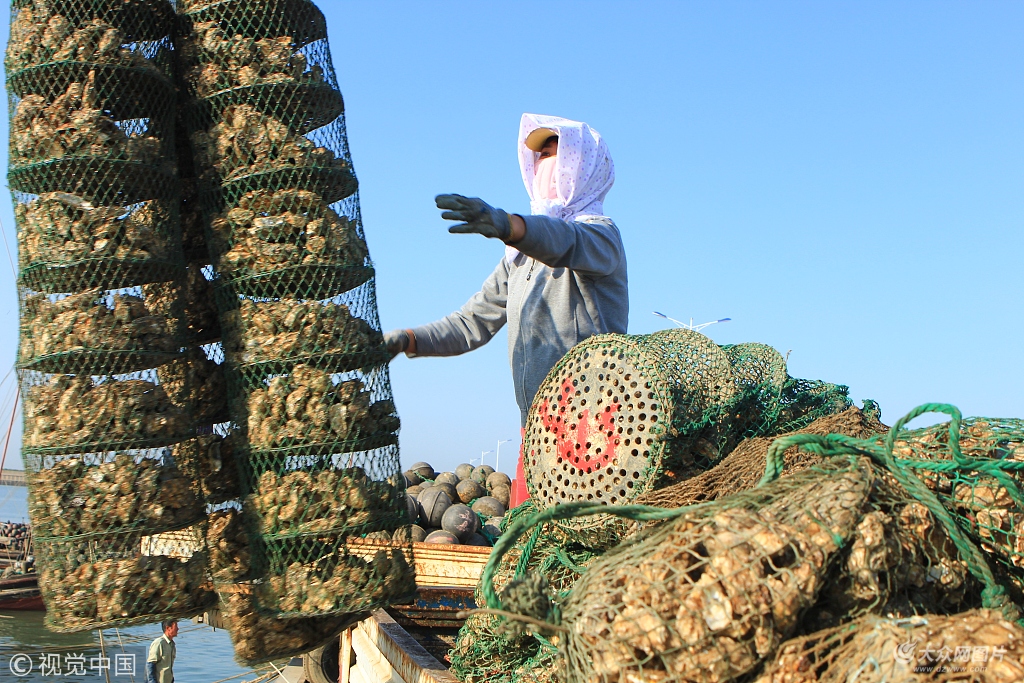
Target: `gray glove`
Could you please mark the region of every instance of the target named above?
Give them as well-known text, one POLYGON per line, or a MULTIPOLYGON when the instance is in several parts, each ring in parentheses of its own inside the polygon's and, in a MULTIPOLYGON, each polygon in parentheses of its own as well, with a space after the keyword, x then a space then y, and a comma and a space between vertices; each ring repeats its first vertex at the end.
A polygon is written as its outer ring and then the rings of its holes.
POLYGON ((389 358, 389 361, 394 359, 397 355, 407 350, 410 344, 410 340, 408 332, 402 328, 385 333, 384 340, 389 358))
POLYGON ((464 221, 449 228, 449 233, 460 234, 477 233, 490 238, 495 238, 505 241, 511 236, 511 223, 507 213, 499 209, 494 208, 478 198, 469 198, 456 194, 440 195, 435 198, 436 204, 439 209, 446 209, 442 215, 442 219, 464 221))

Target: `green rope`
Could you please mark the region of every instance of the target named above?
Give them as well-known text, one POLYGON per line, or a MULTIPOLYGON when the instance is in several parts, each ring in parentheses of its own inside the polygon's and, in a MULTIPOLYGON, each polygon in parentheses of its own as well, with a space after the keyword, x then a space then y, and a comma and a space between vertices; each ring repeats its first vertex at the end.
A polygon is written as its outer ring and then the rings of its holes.
POLYGON ((771 482, 779 476, 784 466, 784 452, 792 446, 799 446, 804 450, 823 456, 860 455, 868 457, 891 473, 909 494, 928 509, 943 526, 972 575, 984 584, 982 595, 984 608, 1001 610, 1007 619, 1014 621, 1020 617, 1019 609, 1008 599, 1005 588, 998 584, 983 554, 967 536, 931 490, 904 466, 894 458, 892 452, 899 433, 908 422, 926 413, 937 412, 950 415, 950 445, 954 458, 961 468, 975 468, 972 460, 963 456, 959 446, 959 435, 962 418, 958 409, 948 404, 925 404, 913 410, 892 427, 882 447, 869 440, 860 440, 842 435, 832 434, 825 436, 805 434, 782 437, 774 441, 769 448, 765 474, 758 486, 771 482))

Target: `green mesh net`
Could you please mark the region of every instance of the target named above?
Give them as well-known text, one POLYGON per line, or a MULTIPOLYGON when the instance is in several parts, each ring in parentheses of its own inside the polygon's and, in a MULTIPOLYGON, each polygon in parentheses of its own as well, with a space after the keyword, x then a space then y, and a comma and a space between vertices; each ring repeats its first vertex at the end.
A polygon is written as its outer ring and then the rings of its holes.
MULTIPOLYGON (((507 628, 499 617, 489 614, 474 614, 467 619, 449 656, 453 673, 466 683, 517 683, 521 681, 548 680, 563 662, 556 649, 548 639, 540 635, 507 628)), ((502 591, 513 581, 525 579, 529 573, 545 576, 545 596, 556 602, 564 599, 585 569, 599 556, 598 552, 573 541, 554 524, 537 526, 531 533, 519 539, 502 558, 493 576, 494 590, 502 591)), ((537 512, 532 502, 528 501, 508 512, 502 523, 503 528, 537 512)), ((475 596, 477 604, 485 604, 483 585, 478 585, 475 596)))
POLYGON ((99 286, 110 289, 171 279, 181 263, 174 148, 175 93, 170 78, 170 31, 173 10, 167 1, 105 2, 97 0, 37 0, 13 3, 11 33, 5 58, 10 114, 9 185, 14 194, 18 223, 21 278, 25 285, 40 292, 78 292, 99 286))
MULTIPOLYGON (((376 304, 373 272, 362 229, 357 189, 346 138, 343 103, 332 65, 323 15, 311 2, 179 2, 176 71, 183 100, 179 119, 188 136, 193 162, 185 183, 183 211, 198 209, 213 269, 209 272, 218 313, 230 420, 233 425, 243 504, 231 509, 234 548, 244 541, 245 572, 214 573, 222 605, 232 622, 237 657, 249 662, 313 646, 359 615, 412 593, 411 546, 365 538, 379 531, 393 531, 408 521, 397 444, 399 422, 393 402, 376 304)), ((185 219, 186 251, 200 244, 189 219, 185 219)))
POLYGON ((896 434, 890 441, 893 455, 914 471, 933 490, 944 505, 984 551, 991 554, 1019 577, 1024 577, 1024 497, 1021 493, 1022 473, 1024 469, 1024 421, 1011 419, 971 418, 962 421, 955 412, 951 423, 896 434))

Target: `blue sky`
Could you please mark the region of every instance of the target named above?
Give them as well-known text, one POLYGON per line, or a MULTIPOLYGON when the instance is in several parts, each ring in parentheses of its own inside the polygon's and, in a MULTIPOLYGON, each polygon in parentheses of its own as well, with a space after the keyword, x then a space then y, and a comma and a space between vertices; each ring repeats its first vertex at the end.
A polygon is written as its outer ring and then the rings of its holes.
MULTIPOLYGON (((791 375, 849 384, 854 399, 875 398, 889 423, 919 403, 945 400, 973 415, 1024 416, 1024 276, 1024 3, 855 2, 350 2, 320 1, 327 17, 334 60, 347 108, 348 127, 371 254, 377 266, 380 313, 385 328, 414 326, 448 314, 473 294, 501 256, 502 244, 481 237, 449 235, 433 204, 434 194, 458 191, 513 212, 530 211, 514 152, 519 116, 525 111, 585 120, 606 136, 618 178, 604 206, 622 230, 628 257, 631 298, 630 333, 646 333, 665 326, 651 311, 702 321, 728 316, 733 321, 707 330, 718 343, 760 341, 789 352, 791 375)), ((403 463, 426 459, 441 469, 475 458, 504 438, 502 469, 510 469, 519 430, 504 336, 478 351, 455 359, 396 359, 391 374, 402 423, 403 463)), ((0 363, 13 364, 17 327, 15 289, 0 253, 0 363)), ((7 201, 0 215, 13 249, 13 217, 7 201)))

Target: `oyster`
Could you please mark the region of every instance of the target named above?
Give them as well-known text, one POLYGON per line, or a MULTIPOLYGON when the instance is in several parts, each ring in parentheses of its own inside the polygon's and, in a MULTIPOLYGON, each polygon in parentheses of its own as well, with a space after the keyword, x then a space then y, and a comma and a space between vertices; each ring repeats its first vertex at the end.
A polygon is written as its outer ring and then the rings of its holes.
POLYGON ((171 217, 162 201, 153 200, 130 209, 118 206, 96 206, 79 196, 56 192, 42 194, 36 200, 15 205, 20 259, 22 264, 71 262, 87 259, 145 260, 171 258, 171 249, 167 235, 171 217))
MULTIPOLYGON (((42 564, 41 583, 50 617, 66 628, 85 628, 98 623, 107 624, 147 617, 157 620, 163 615, 177 615, 198 612, 212 601, 213 594, 204 587, 207 560, 204 553, 197 553, 187 560, 159 555, 104 559, 89 561, 84 553, 62 560, 59 566, 51 557, 42 564)), ((89 548, 90 555, 102 553, 102 548, 89 548)))
POLYGON ((14 165, 69 157, 99 157, 164 166, 165 171, 173 170, 173 164, 168 167, 161 154, 162 140, 144 131, 135 133, 126 132, 102 109, 95 85, 96 72, 91 71, 85 82, 71 83, 65 92, 49 103, 40 95, 30 94, 21 99, 11 120, 11 158, 14 165))
POLYGON ((250 572, 251 558, 249 544, 241 514, 235 507, 209 513, 206 537, 210 561, 210 570, 215 581, 220 583, 236 581, 250 572))
POLYGON ((147 458, 136 459, 124 453, 98 465, 88 465, 78 457, 59 461, 52 467, 33 474, 29 509, 38 533, 49 536, 68 536, 86 533, 108 532, 139 528, 154 529, 181 526, 202 516, 204 510, 199 496, 193 485, 194 477, 181 473, 168 451, 161 459, 147 458))
POLYGON ((223 368, 213 361, 209 360, 202 349, 194 347, 188 351, 183 359, 173 361, 158 368, 157 372, 160 382, 171 402, 183 410, 191 410, 193 419, 197 424, 208 425, 227 421, 227 404, 226 383, 223 368))
POLYGON ((348 162, 335 156, 334 152, 294 133, 280 120, 261 113, 251 105, 239 104, 225 108, 220 121, 207 131, 196 131, 191 137, 197 165, 202 176, 212 181, 230 181, 250 174, 290 168, 321 168, 341 171, 348 170, 348 162))
POLYGON ((362 266, 368 254, 365 242, 357 233, 355 223, 335 212, 318 194, 307 190, 285 189, 274 192, 267 190, 252 191, 243 196, 236 207, 223 212, 212 221, 211 227, 220 256, 217 267, 224 272, 245 271, 266 272, 293 265, 333 265, 362 266))
POLYGON ((50 354, 74 351, 139 351, 175 353, 180 347, 172 325, 166 317, 148 307, 149 302, 141 297, 128 294, 115 294, 108 298, 101 289, 94 289, 56 300, 42 294, 36 294, 26 297, 23 303, 19 356, 22 362, 50 354))
POLYGON ((225 353, 236 362, 249 363, 280 359, 329 354, 363 355, 382 345, 384 337, 364 320, 352 315, 345 304, 306 302, 285 299, 277 301, 256 302, 246 299, 241 302, 239 309, 225 316, 225 353))
POLYGON ((253 390, 249 395, 246 407, 250 445, 258 450, 284 446, 352 441, 388 435, 396 431, 400 425, 392 400, 381 400, 371 404, 371 396, 361 380, 355 379, 333 384, 329 373, 304 365, 296 365, 291 374, 274 377, 267 387, 253 390))
POLYGON ((141 287, 148 300, 153 300, 153 308, 165 312, 169 318, 184 315, 187 336, 191 343, 204 343, 220 338, 220 323, 214 299, 213 284, 206 278, 200 265, 196 264, 188 264, 184 274, 184 287, 181 282, 148 284, 141 287))
POLYGON ((256 595, 261 607, 285 613, 302 613, 313 615, 342 611, 347 612, 369 609, 410 595, 415 589, 414 574, 405 556, 405 549, 397 547, 378 550, 366 559, 343 549, 312 562, 290 562, 283 575, 272 576, 256 587, 256 595))
POLYGON ((194 441, 198 450, 197 462, 203 493, 208 503, 218 503, 241 497, 241 493, 236 455, 236 438, 232 435, 222 436, 215 434, 199 435, 194 441))
POLYGON ((24 445, 29 448, 45 448, 92 444, 102 445, 138 441, 164 441, 171 443, 189 434, 192 426, 187 414, 169 399, 163 387, 150 381, 138 379, 108 379, 96 385, 91 378, 58 375, 46 383, 31 387, 25 392, 24 401, 25 426, 24 445))
POLYGON ((53 62, 74 61, 130 67, 159 72, 153 64, 141 54, 126 47, 128 41, 117 28, 98 19, 94 19, 76 28, 69 19, 52 11, 45 0, 36 1, 18 10, 11 26, 11 31, 5 57, 5 66, 8 74, 30 67, 53 62))
POLYGON ((291 533, 320 532, 343 529, 352 534, 365 533, 382 524, 396 525, 404 519, 404 499, 401 507, 396 507, 397 491, 390 483, 370 481, 364 471, 357 468, 325 469, 318 472, 296 471, 280 476, 272 471, 265 472, 259 479, 257 491, 246 498, 246 505, 260 521, 262 533, 271 535, 291 533))
POLYGON ((230 88, 266 84, 293 83, 325 84, 324 71, 318 66, 309 64, 306 56, 295 48, 293 39, 289 36, 269 37, 256 39, 240 35, 229 35, 222 28, 220 22, 208 21, 195 24, 182 49, 184 60, 189 66, 185 77, 199 97, 205 97, 230 88))

